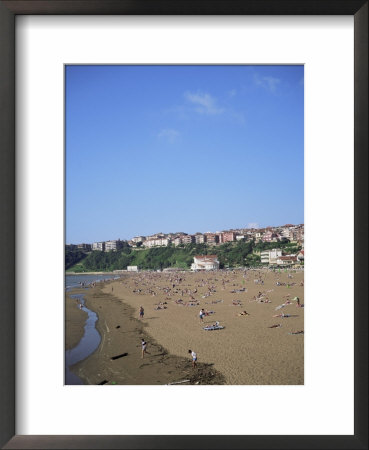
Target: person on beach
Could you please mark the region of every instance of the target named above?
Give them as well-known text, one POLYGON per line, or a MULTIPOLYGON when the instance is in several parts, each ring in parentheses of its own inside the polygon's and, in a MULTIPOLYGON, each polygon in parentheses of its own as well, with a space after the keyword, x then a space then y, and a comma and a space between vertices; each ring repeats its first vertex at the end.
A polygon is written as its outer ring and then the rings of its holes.
POLYGON ((200 322, 203 322, 203 318, 205 315, 205 310, 203 309, 202 308, 199 314, 200 322))
POLYGON ((141 341, 142 353, 142 358, 144 358, 144 354, 146 353, 147 344, 145 340, 142 337, 141 341))
POLYGON ((141 305, 140 307, 139 312, 139 318, 142 319, 143 319, 144 315, 144 309, 141 305))
POLYGON ((188 353, 190 353, 192 357, 192 365, 194 369, 197 365, 197 355, 194 351, 190 350, 188 350, 188 353))

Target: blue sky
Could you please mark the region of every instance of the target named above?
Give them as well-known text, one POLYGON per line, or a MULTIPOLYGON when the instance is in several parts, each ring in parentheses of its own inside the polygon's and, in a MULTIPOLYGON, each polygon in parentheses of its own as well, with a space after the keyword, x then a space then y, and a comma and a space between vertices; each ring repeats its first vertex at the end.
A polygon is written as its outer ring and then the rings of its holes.
POLYGON ((304 66, 66 66, 66 243, 77 243, 116 239, 129 239, 137 235, 181 231, 189 233, 226 230, 255 224, 259 227, 304 222, 304 66))

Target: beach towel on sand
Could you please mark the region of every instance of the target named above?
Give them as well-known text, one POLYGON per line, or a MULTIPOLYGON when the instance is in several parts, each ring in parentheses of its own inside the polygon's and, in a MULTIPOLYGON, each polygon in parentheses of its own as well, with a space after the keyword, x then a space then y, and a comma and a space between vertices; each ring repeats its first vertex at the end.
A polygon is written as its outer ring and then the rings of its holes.
POLYGON ((218 322, 217 321, 215 325, 207 326, 203 328, 204 330, 209 331, 215 330, 222 329, 225 327, 218 324, 220 323, 218 322))

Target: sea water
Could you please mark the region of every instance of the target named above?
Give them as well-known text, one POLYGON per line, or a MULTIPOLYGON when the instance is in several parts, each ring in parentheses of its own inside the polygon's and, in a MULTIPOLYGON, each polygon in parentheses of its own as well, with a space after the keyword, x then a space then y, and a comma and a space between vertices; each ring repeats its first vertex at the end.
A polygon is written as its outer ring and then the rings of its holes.
MULTIPOLYGON (((79 385, 83 384, 81 379, 70 371, 69 367, 86 358, 96 350, 100 343, 101 337, 95 326, 98 318, 97 314, 86 307, 83 293, 79 293, 71 296, 72 298, 78 300, 76 303, 76 308, 79 308, 79 303, 83 305, 82 308, 88 315, 84 327, 84 334, 78 345, 71 349, 65 351, 65 385, 79 385)), ((88 285, 94 282, 98 283, 108 279, 117 279, 117 276, 113 277, 106 275, 66 275, 65 282, 66 292, 78 287, 84 286, 88 289, 88 285)))

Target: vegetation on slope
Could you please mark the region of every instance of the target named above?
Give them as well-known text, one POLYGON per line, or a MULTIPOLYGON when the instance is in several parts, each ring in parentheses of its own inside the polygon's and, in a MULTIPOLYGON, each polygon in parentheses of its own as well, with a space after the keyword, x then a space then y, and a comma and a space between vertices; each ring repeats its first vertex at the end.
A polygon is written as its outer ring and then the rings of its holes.
POLYGON ((220 268, 254 266, 260 264, 260 251, 275 248, 282 248, 285 253, 295 253, 301 248, 288 242, 276 243, 256 243, 253 241, 240 241, 238 242, 230 242, 216 246, 212 246, 205 244, 189 244, 176 247, 170 245, 166 247, 158 247, 147 249, 142 247, 138 248, 125 247, 119 251, 113 252, 107 252, 95 251, 83 254, 83 257, 69 254, 71 253, 82 253, 84 252, 66 251, 66 268, 76 272, 99 271, 109 271, 126 269, 129 266, 137 266, 141 269, 146 270, 155 270, 167 268, 177 268, 186 269, 190 268, 194 255, 216 254, 220 263, 220 268), (74 260, 74 265, 70 263, 74 260))

